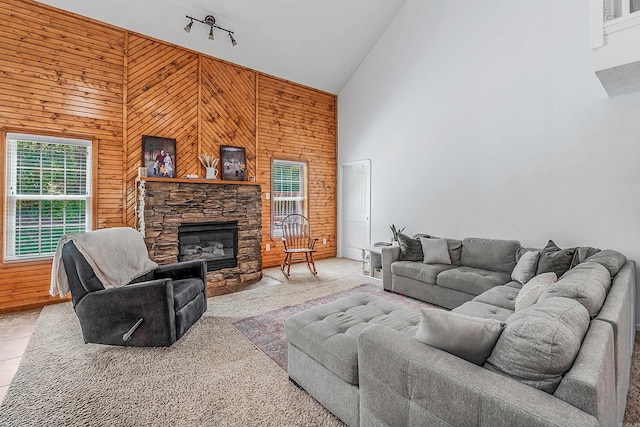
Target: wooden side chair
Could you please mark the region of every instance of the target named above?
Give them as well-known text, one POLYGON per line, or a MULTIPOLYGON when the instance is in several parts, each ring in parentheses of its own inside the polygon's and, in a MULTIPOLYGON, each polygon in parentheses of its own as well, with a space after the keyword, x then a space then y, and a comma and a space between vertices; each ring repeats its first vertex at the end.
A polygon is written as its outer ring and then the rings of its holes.
POLYGON ((286 277, 290 276, 291 261, 306 261, 308 267, 312 274, 316 275, 317 273, 313 257, 314 249, 317 239, 310 238, 310 227, 308 219, 302 215, 298 214, 290 214, 283 219, 282 224, 282 238, 284 245, 284 249, 285 257, 283 262, 281 268, 286 277))

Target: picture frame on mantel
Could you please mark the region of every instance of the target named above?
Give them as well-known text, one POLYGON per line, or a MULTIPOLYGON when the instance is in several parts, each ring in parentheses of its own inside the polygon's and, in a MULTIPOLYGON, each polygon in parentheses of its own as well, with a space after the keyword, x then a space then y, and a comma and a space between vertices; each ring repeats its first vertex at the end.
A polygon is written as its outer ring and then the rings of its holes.
POLYGON ((228 146, 220 146, 221 152, 221 159, 222 179, 232 181, 245 181, 247 174, 245 148, 228 146))
POLYGON ((142 137, 142 162, 147 171, 147 177, 168 178, 176 178, 176 139, 146 135, 142 137))

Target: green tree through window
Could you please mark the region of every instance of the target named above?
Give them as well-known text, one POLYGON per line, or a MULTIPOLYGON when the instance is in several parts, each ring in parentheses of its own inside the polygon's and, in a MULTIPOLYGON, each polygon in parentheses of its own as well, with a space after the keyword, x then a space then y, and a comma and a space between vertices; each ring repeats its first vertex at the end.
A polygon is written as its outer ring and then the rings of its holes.
POLYGON ((8 226, 5 259, 10 260, 50 256, 54 253, 58 241, 64 234, 86 232, 90 227, 91 185, 91 141, 8 133, 7 138, 7 158, 9 175, 7 181, 8 226))
POLYGON ((307 167, 306 163, 278 160, 274 160, 272 171, 272 191, 273 195, 272 200, 272 237, 282 237, 282 221, 287 215, 296 213, 307 216, 307 202, 306 179, 307 167))

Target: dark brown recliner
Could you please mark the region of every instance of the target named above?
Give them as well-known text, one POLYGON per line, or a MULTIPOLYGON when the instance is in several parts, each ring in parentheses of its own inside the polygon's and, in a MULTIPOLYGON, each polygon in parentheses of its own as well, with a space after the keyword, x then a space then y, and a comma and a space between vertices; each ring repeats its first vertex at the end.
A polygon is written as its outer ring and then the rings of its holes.
POLYGON ((198 320, 207 309, 206 284, 206 261, 198 260, 164 265, 124 286, 106 289, 82 254, 78 250, 71 240, 65 244, 62 250, 62 259, 69 283, 74 309, 81 325, 84 341, 88 343, 94 343, 125 346, 170 346, 184 335, 187 330, 198 320))

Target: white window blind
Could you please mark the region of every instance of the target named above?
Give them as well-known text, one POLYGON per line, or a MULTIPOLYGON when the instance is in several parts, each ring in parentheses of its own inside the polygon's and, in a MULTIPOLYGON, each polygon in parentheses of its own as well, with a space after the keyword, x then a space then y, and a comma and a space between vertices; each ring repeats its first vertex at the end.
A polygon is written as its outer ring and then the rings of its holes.
POLYGON ((6 222, 7 226, 5 260, 29 259, 52 256, 59 240, 63 234, 85 232, 91 228, 91 141, 34 135, 7 133, 7 174, 6 181, 7 207, 6 222))
POLYGON ((274 160, 272 172, 272 237, 282 237, 282 221, 288 214, 299 214, 307 216, 307 185, 306 181, 307 167, 306 163, 289 161, 274 160))

